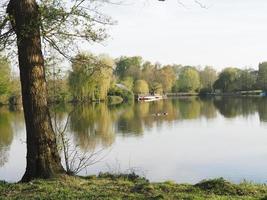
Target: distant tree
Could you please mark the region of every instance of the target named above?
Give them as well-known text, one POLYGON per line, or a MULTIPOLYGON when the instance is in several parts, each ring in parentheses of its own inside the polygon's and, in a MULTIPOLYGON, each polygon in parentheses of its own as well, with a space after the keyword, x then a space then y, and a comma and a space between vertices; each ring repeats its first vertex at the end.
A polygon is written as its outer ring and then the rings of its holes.
POLYGON ((183 69, 183 66, 182 65, 174 64, 173 63, 172 67, 176 75, 176 77, 179 77, 180 74, 183 69))
POLYGON ((134 82, 133 78, 128 76, 128 77, 123 78, 120 82, 122 84, 128 88, 128 89, 132 91, 133 90, 134 82))
POLYGON ((207 66, 203 69, 205 70, 200 71, 200 78, 201 86, 201 90, 207 92, 212 92, 213 90, 213 85, 216 80, 217 80, 217 74, 215 69, 211 67, 207 66))
POLYGON ((0 55, 0 96, 8 95, 10 91, 11 83, 11 71, 10 64, 7 58, 4 57, 0 55))
POLYGON ((155 78, 156 80, 156 70, 157 72, 156 66, 151 63, 152 62, 147 61, 143 63, 142 68, 142 72, 141 76, 142 80, 144 80, 151 86, 152 83, 156 81, 155 78))
POLYGON ((229 67, 230 68, 226 68, 219 74, 219 78, 215 81, 214 86, 215 89, 219 89, 223 91, 221 92, 231 92, 236 90, 237 88, 237 84, 236 84, 238 79, 240 75, 240 69, 229 67))
POLYGON ((127 57, 123 56, 125 57, 120 57, 120 58, 116 60, 116 66, 115 73, 118 77, 122 79, 123 78, 129 76, 133 78, 135 80, 139 79, 141 75, 141 70, 142 62, 142 57, 137 56, 133 57, 127 57))
POLYGON ((156 74, 156 82, 160 83, 162 86, 163 92, 170 92, 175 82, 176 78, 175 71, 174 71, 172 66, 164 66, 164 67, 158 70, 156 74))
POLYGON ((82 101, 90 101, 94 99, 100 99, 102 100, 106 98, 111 83, 114 64, 112 59, 106 56, 95 56, 91 54, 79 54, 73 59, 72 70, 69 75, 69 84, 70 90, 75 100, 82 101))
POLYGON ((153 82, 152 84, 151 82, 150 88, 150 92, 153 93, 158 94, 162 94, 163 93, 163 89, 162 84, 157 82, 153 82))
POLYGON ((267 62, 264 62, 259 64, 258 79, 258 85, 260 88, 261 89, 265 91, 267 91, 267 62))
POLYGON ((191 67, 184 67, 184 68, 181 72, 179 76, 178 83, 176 83, 179 89, 179 91, 184 92, 192 92, 197 91, 200 87, 200 79, 199 74, 197 70, 191 67))
POLYGON ((62 71, 58 65, 58 63, 52 62, 48 64, 46 64, 46 76, 47 84, 48 96, 48 100, 50 103, 53 102, 64 102, 68 100, 70 100, 70 94, 68 84, 68 78, 67 74, 62 71))
POLYGON ((237 89, 240 90, 246 91, 256 89, 257 79, 257 73, 252 69, 250 69, 240 70, 240 74, 237 80, 237 89))
POLYGON ((145 94, 149 93, 149 87, 146 81, 144 80, 137 80, 136 82, 135 80, 134 89, 134 93, 137 94, 145 94))

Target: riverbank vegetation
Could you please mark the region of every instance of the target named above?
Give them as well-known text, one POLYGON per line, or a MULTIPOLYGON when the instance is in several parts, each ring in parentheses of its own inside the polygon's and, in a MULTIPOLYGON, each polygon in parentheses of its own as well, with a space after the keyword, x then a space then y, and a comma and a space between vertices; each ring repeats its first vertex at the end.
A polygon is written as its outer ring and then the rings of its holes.
MULTIPOLYGON (((124 102, 130 102, 134 99, 134 95, 143 94, 159 94, 184 93, 199 94, 222 93, 235 93, 247 91, 267 91, 267 62, 260 63, 258 71, 251 68, 241 69, 233 67, 228 67, 219 72, 212 67, 208 66, 204 67, 196 66, 184 66, 175 64, 171 65, 162 65, 158 63, 151 63, 138 56, 130 57, 123 56, 119 58, 114 59, 106 55, 94 55, 86 52, 78 54, 72 58, 71 69, 67 71, 61 70, 55 70, 55 66, 47 66, 46 75, 48 82, 48 90, 49 102, 81 102, 106 101, 112 104, 124 102)), ((3 55, 0 59, 0 103, 5 104, 9 103, 14 104, 20 103, 20 92, 19 78, 11 74, 10 62, 3 55)))
POLYGON ((145 199, 143 200, 152 199, 156 200, 163 199, 220 199, 224 200, 233 199, 266 199, 267 191, 267 186, 263 184, 254 184, 246 182, 239 184, 233 184, 221 178, 210 180, 206 180, 194 185, 186 184, 177 184, 171 181, 167 181, 162 183, 150 183, 149 181, 134 174, 120 174, 116 175, 106 174, 101 174, 97 177, 93 176, 83 178, 77 177, 62 176, 58 178, 47 180, 35 180, 29 183, 21 183, 13 184, 2 182, 0 182, 0 190, 1 198, 6 199, 110 199, 108 200, 115 199, 145 199))

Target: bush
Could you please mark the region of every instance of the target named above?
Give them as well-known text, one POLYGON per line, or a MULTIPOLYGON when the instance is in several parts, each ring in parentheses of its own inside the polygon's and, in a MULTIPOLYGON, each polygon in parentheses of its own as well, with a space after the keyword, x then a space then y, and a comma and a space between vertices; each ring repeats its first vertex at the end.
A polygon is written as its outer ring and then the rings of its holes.
POLYGON ((108 96, 118 96, 122 98, 124 102, 130 102, 134 100, 134 96, 132 92, 127 90, 122 89, 115 86, 111 88, 108 93, 108 96))
POLYGON ((133 172, 133 173, 128 174, 122 173, 115 174, 109 173, 99 173, 98 178, 103 178, 108 179, 115 180, 119 179, 126 180, 134 182, 147 183, 149 183, 149 181, 143 177, 141 177, 133 172))
POLYGON ((205 180, 204 180, 194 186, 201 189, 201 190, 218 195, 248 195, 252 193, 253 194, 254 192, 244 188, 239 185, 233 184, 227 181, 222 178, 217 178, 219 179, 205 180))

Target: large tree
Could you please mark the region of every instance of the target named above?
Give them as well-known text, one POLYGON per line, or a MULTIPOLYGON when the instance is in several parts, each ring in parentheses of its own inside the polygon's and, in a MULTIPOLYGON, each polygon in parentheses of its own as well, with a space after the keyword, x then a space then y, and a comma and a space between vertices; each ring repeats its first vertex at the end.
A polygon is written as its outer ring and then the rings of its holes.
POLYGON ((11 0, 7 1, 1 1, 0 20, 0 40, 1 48, 7 50, 13 50, 13 42, 16 42, 21 84, 23 104, 27 138, 27 162, 26 171, 21 181, 28 181, 35 178, 47 178, 55 176, 64 172, 57 149, 56 138, 51 122, 47 101, 47 86, 45 76, 43 49, 44 46, 56 49, 58 53, 68 58, 71 52, 75 50, 74 45, 79 44, 81 40, 88 41, 100 41, 106 37, 105 31, 101 25, 110 24, 110 20, 106 17, 99 14, 95 9, 94 1, 76 0, 68 2, 60 0, 11 0), (2 10, 6 8, 6 13, 2 10))

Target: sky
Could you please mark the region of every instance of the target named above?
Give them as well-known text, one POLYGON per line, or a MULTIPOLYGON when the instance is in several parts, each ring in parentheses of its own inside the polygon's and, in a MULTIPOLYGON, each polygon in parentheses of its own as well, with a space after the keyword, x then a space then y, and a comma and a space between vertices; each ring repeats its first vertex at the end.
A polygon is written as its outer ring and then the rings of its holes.
POLYGON ((259 63, 267 60, 267 0, 199 0, 206 8, 202 8, 192 0, 180 0, 182 4, 177 0, 165 0, 165 2, 154 0, 123 0, 120 5, 108 4, 104 5, 101 9, 102 12, 112 17, 112 19, 117 21, 117 24, 109 28, 108 32, 110 36, 104 43, 94 45, 87 48, 94 53, 106 53, 113 57, 118 57, 122 55, 131 56, 141 56, 146 60, 163 64, 176 64, 202 66, 213 66, 219 70, 225 67, 237 67, 241 68, 252 67, 256 69, 259 63))

